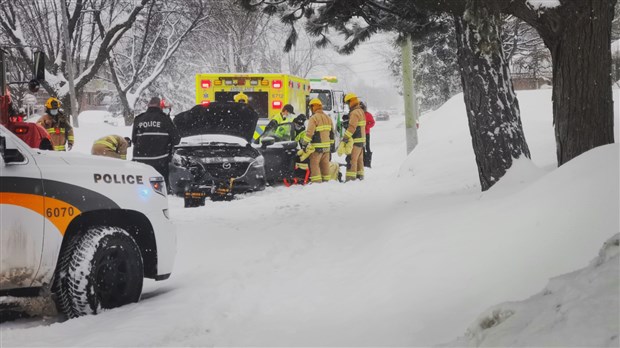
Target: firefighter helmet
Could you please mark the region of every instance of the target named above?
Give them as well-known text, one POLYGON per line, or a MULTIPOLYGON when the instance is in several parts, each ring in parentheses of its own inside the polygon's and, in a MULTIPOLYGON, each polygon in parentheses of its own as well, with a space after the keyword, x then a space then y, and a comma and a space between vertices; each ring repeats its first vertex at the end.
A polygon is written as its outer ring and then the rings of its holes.
POLYGON ((237 94, 233 98, 235 102, 240 103, 246 103, 247 105, 249 98, 248 100, 248 96, 242 92, 241 92, 237 94))
POLYGON ((50 110, 51 109, 59 109, 61 106, 61 102, 57 98, 51 97, 46 101, 45 105, 46 109, 50 110))
POLYGON ((310 99, 309 106, 318 105, 322 107, 323 106, 321 100, 318 98, 313 98, 311 101, 310 99))
POLYGON ((357 97, 354 93, 350 93, 346 94, 344 98, 344 102, 347 103, 351 100, 354 99, 358 98, 357 97))

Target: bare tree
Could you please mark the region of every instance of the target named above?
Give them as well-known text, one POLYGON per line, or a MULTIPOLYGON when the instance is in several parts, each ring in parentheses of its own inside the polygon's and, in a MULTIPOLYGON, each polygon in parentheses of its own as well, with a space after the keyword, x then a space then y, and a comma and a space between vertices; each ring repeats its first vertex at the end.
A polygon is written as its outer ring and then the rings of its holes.
MULTIPOLYGON (((69 90, 67 80, 66 52, 62 38, 60 8, 56 0, 13 0, 2 2, 0 9, 0 26, 16 49, 24 64, 32 66, 32 47, 43 50, 48 58, 46 69, 46 80, 43 86, 49 94, 61 99, 68 114, 72 114, 77 122, 77 110, 71 110, 68 101, 69 90)), ((150 0, 133 1, 129 0, 75 0, 66 4, 69 12, 68 28, 70 40, 74 43, 72 53, 76 76, 74 80, 76 92, 79 95, 87 83, 92 80, 104 65, 110 53, 135 22, 139 14, 150 0), (94 26, 96 16, 106 16, 110 25, 98 30, 94 26)))

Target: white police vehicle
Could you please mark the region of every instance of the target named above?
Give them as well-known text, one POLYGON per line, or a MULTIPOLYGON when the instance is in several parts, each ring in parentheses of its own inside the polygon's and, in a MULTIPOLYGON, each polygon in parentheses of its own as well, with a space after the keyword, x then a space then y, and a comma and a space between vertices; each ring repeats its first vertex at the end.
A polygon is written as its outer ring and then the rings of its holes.
POLYGON ((152 168, 142 164, 103 157, 32 149, 4 127, 0 125, 0 296, 52 296, 60 310, 71 318, 138 301, 142 291, 143 277, 159 280, 167 279, 172 271, 176 249, 176 236, 168 215, 168 206, 164 179, 152 168))

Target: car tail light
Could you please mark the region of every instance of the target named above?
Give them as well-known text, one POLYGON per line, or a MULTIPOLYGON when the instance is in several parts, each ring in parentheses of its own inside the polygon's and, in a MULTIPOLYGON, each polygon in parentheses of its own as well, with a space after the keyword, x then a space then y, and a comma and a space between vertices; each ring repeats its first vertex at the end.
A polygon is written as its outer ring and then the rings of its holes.
POLYGON ((205 89, 211 88, 211 81, 209 80, 202 80, 201 82, 201 86, 204 90, 205 89))
POLYGON ((278 109, 282 108, 282 102, 278 100, 276 100, 272 102, 272 106, 274 109, 278 109))
POLYGON ((280 89, 282 86, 282 81, 280 80, 273 80, 272 83, 273 88, 278 89, 280 89))
POLYGON ((28 127, 18 126, 14 128, 14 133, 17 134, 21 135, 29 133, 28 132, 28 127))

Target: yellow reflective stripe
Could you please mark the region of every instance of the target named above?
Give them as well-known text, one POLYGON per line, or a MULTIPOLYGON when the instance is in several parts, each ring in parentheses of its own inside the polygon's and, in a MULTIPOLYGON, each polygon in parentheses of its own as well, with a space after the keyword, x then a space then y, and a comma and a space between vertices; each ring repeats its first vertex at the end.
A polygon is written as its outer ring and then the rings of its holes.
POLYGON ((320 175, 316 176, 309 177, 311 178, 309 179, 313 182, 321 182, 322 180, 322 176, 320 175))
POLYGON ((99 140, 94 143, 97 144, 103 145, 109 148, 109 149, 116 150, 116 146, 115 145, 108 142, 104 140, 99 140))
POLYGON ((331 142, 322 142, 320 143, 312 143, 312 145, 316 148, 327 148, 331 146, 331 142))
POLYGON ((325 181, 329 181, 331 178, 331 176, 329 175, 325 176, 322 176, 322 179, 325 181))
POLYGON ((53 146, 53 149, 56 151, 64 151, 65 149, 65 145, 55 145, 57 146, 53 146))
POLYGON ((355 143, 365 143, 366 139, 365 141, 365 138, 354 138, 353 141, 355 143))
POLYGON ((121 155, 121 159, 126 160, 127 158, 127 156, 125 155, 121 155))
POLYGON ((304 163, 296 163, 296 165, 298 169, 307 170, 308 168, 308 164, 304 163))
MULTIPOLYGON (((49 128, 47 129, 48 133, 56 133, 56 128, 49 128)), ((65 133, 65 129, 64 128, 60 128, 59 130, 60 134, 64 134, 65 133)), ((69 136, 72 137, 74 136, 69 136)))
POLYGON ((115 145, 115 146, 118 145, 118 141, 117 141, 116 137, 112 136, 108 136, 107 138, 106 136, 106 140, 107 140, 115 145))
POLYGON ((311 138, 306 135, 304 135, 303 140, 305 142, 310 142, 311 140, 311 138))
POLYGON ((354 172, 347 171, 346 174, 347 177, 354 177, 354 178, 358 175, 356 174, 358 173, 354 172))
POLYGON ((351 132, 347 130, 346 132, 345 130, 345 137, 349 137, 350 138, 352 137, 353 133, 351 133, 351 132))
POLYGON ((365 120, 363 121, 359 121, 357 125, 358 127, 363 126, 364 126, 366 125, 366 121, 365 120))
POLYGON ((333 128, 329 125, 321 125, 316 127, 316 131, 329 131, 333 128))
POLYGON ((74 136, 70 135, 66 138, 70 141, 73 142, 74 140, 74 136))

